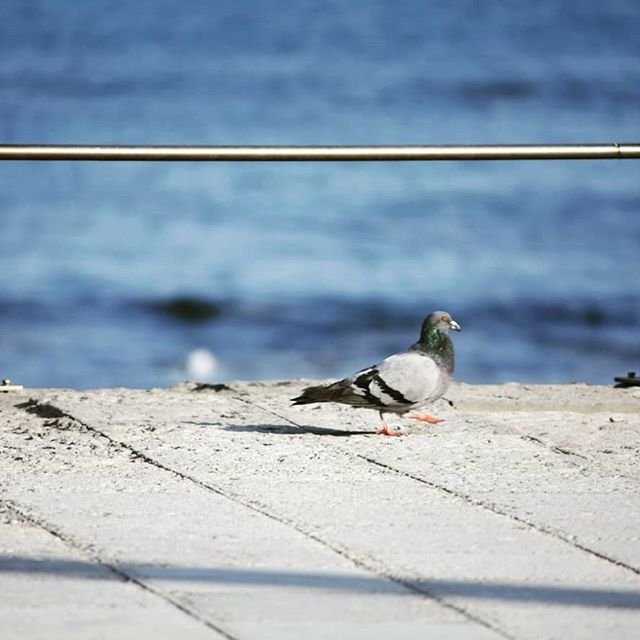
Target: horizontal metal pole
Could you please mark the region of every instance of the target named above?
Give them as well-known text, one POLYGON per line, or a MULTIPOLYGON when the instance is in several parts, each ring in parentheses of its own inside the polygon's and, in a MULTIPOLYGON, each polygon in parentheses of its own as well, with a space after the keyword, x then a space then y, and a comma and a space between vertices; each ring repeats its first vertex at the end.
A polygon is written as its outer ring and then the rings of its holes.
POLYGON ((609 144, 543 145, 452 145, 430 146, 129 146, 55 145, 0 145, 0 160, 135 161, 376 161, 505 160, 580 159, 619 159, 640 158, 640 143, 620 144, 609 144))

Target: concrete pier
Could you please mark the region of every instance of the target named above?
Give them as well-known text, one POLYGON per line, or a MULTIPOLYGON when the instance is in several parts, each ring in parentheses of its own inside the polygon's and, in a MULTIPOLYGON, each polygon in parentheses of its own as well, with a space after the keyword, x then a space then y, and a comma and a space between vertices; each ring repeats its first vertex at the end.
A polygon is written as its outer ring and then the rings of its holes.
POLYGON ((203 385, 187 384, 169 389, 76 391, 52 389, 27 389, 0 393, 0 624, 2 639, 71 638, 381 639, 447 639, 638 638, 640 626, 640 388, 622 389, 582 385, 528 385, 474 386, 458 384, 428 411, 446 420, 437 426, 396 419, 407 436, 394 438, 372 435, 379 425, 376 413, 332 405, 291 407, 287 401, 312 381, 203 385))

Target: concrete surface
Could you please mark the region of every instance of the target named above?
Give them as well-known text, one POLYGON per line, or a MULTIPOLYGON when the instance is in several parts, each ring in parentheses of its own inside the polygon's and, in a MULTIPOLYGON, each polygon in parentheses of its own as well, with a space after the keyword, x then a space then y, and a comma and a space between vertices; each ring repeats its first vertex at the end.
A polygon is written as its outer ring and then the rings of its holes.
POLYGON ((444 639, 639 638, 640 622, 640 390, 584 386, 456 385, 448 394, 454 406, 441 401, 429 410, 447 421, 433 427, 401 420, 410 436, 397 439, 370 434, 379 425, 376 413, 336 406, 290 407, 288 402, 308 381, 239 384, 198 390, 192 383, 170 389, 73 391, 29 389, 0 394, 0 627, 2 638, 345 638, 444 639))

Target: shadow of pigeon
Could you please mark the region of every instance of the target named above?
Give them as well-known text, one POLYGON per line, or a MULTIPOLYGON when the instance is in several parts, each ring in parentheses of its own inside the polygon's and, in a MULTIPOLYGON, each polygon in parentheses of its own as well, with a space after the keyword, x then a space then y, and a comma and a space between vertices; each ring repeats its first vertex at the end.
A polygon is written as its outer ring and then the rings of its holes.
POLYGON ((375 431, 350 430, 336 429, 306 425, 295 426, 282 424, 255 424, 253 425, 229 425, 224 427, 224 430, 238 432, 258 432, 289 435, 313 435, 343 437, 362 435, 375 435, 375 431))

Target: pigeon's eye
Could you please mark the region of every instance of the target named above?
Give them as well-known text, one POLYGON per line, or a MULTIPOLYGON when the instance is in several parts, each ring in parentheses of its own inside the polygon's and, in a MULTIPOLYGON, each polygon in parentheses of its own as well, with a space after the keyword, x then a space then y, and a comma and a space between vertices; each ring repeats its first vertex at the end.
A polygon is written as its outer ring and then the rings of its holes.
POLYGON ((442 316, 441 318, 441 322, 449 323, 447 322, 449 322, 449 318, 446 316, 442 316))

